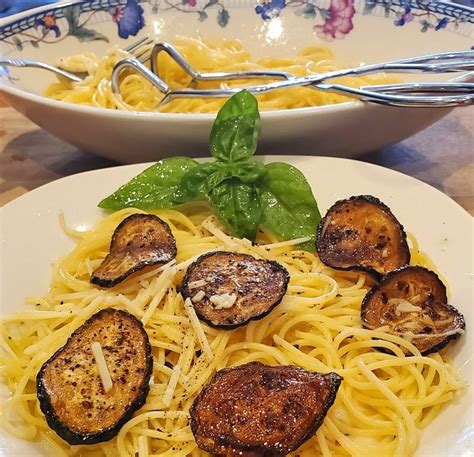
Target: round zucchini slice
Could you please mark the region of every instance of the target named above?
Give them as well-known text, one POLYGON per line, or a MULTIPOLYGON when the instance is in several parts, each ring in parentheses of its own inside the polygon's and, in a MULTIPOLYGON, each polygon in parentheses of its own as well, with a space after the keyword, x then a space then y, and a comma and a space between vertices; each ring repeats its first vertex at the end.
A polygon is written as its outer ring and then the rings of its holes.
POLYGON ((434 272, 419 266, 409 266, 390 273, 383 278, 381 282, 369 291, 362 302, 361 311, 362 324, 365 328, 374 329, 385 326, 389 326, 389 332, 409 340, 416 346, 423 355, 438 351, 447 345, 449 341, 458 337, 465 331, 465 321, 463 315, 455 308, 447 304, 446 287, 434 272))
POLYGON ((380 276, 410 263, 410 253, 403 227, 384 203, 372 196, 362 195, 336 202, 328 211, 318 226, 316 246, 319 257, 323 263, 333 268, 344 270, 359 269, 380 276))
POLYGON ((72 334, 64 346, 57 351, 42 367, 37 375, 37 394, 41 409, 50 428, 71 445, 92 444, 110 440, 131 417, 133 413, 145 403, 149 390, 149 385, 153 364, 151 348, 147 334, 140 321, 127 312, 110 308, 98 312, 89 319, 72 334))
POLYGON ((180 288, 182 294, 185 299, 190 298, 199 318, 216 328, 230 329, 246 324, 249 320, 259 319, 268 314, 282 299, 286 291, 290 277, 286 269, 277 262, 258 259, 250 255, 221 251, 217 251, 204 254, 188 267, 180 288))
POLYGON ((164 264, 174 259, 177 253, 176 242, 168 224, 155 215, 147 214, 135 214, 126 218, 118 225, 113 234, 110 247, 110 251, 102 263, 93 273, 90 280, 91 283, 107 288, 115 286, 133 273, 151 265, 164 264))
POLYGON ((329 409, 335 400, 342 378, 335 373, 322 374, 308 371, 296 366, 268 366, 256 361, 245 365, 223 369, 217 372, 195 399, 190 409, 191 421, 191 428, 197 444, 202 449, 218 456, 283 456, 295 450, 313 435, 322 423, 329 409))

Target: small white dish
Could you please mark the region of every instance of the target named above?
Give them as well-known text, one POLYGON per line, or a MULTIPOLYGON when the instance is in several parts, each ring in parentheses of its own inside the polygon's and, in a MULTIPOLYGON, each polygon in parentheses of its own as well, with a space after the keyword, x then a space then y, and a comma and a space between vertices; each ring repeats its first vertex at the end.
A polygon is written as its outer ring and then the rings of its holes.
MULTIPOLYGON (((335 201, 352 195, 371 194, 378 197, 388 205, 407 230, 416 236, 422 250, 430 255, 449 284, 451 293, 450 300, 465 316, 467 332, 447 349, 454 365, 468 384, 468 389, 454 402, 448 405, 428 428, 421 433, 421 440, 415 456, 450 457, 469 457, 474 447, 472 416, 474 369, 472 350, 474 346, 474 332, 472 325, 474 314, 473 267, 471 247, 473 243, 474 224, 470 215, 443 193, 415 179, 394 171, 370 164, 346 159, 302 156, 263 157, 264 162, 283 161, 294 165, 304 172, 313 190, 322 213, 335 201)), ((84 230, 94 225, 104 214, 96 207, 99 201, 144 169, 148 165, 141 164, 99 170, 70 176, 53 182, 28 193, 8 204, 0 210, 2 225, 0 245, 1 259, 0 281, 2 285, 0 314, 4 316, 21 308, 27 295, 42 294, 48 289, 52 262, 72 249, 74 244, 61 228, 58 219, 58 211, 63 211, 68 225, 84 230)), ((17 440, 0 430, 0 455, 47 456, 39 445, 17 440)))
MULTIPOLYGON (((163 40, 172 40, 176 34, 198 37, 237 38, 256 56, 290 56, 306 46, 318 43, 328 44, 334 49, 338 61, 351 65, 377 62, 441 51, 470 49, 474 36, 474 9, 437 1, 393 0, 304 0, 300 2, 281 0, 210 0, 120 0, 80 1, 76 0, 28 11, 0 21, 0 55, 40 60, 53 63, 60 57, 90 51, 102 56, 112 46, 125 47, 140 37, 153 33, 163 40)), ((41 95, 54 76, 37 69, 12 69, 7 73, 0 68, 0 94, 19 111, 43 128, 69 143, 111 159, 127 163, 147 161, 174 154, 200 156, 208 154, 207 143, 214 114, 173 114, 115 111, 57 102, 41 95)), ((448 109, 396 108, 358 102, 350 102, 337 105, 262 113, 263 128, 258 153, 304 153, 315 155, 336 155, 350 157, 399 141, 428 126, 446 114, 448 109)))

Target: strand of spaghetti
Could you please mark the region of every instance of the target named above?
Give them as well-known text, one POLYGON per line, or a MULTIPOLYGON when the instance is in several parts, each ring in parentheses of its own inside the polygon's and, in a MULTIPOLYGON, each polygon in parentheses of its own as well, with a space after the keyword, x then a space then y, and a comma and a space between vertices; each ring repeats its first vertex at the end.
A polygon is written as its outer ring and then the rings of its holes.
POLYGON ((151 419, 157 418, 161 419, 170 418, 175 419, 181 417, 189 417, 188 413, 181 411, 153 411, 141 414, 135 417, 129 421, 123 426, 118 434, 117 439, 117 445, 119 452, 120 456, 128 457, 128 453, 124 452, 126 448, 124 443, 126 436, 130 429, 131 429, 141 422, 151 419))
POLYGON ((416 428, 410 413, 400 400, 394 395, 392 391, 387 388, 383 381, 379 380, 376 375, 372 372, 362 360, 357 361, 357 365, 361 371, 374 386, 376 386, 393 405, 400 414, 404 421, 407 432, 407 441, 406 448, 403 453, 397 454, 401 457, 404 455, 411 455, 416 446, 416 428))

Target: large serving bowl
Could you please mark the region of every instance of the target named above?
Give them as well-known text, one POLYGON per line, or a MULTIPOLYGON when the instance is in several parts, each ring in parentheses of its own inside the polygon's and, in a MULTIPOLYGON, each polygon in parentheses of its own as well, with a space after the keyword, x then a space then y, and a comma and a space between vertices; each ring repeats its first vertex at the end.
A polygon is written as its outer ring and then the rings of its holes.
MULTIPOLYGON (((58 57, 91 51, 101 55, 113 46, 124 47, 148 34, 154 34, 164 41, 179 35, 225 38, 237 38, 256 56, 291 56, 303 47, 317 43, 326 43, 333 48, 339 61, 349 65, 374 62, 440 51, 470 49, 474 35, 474 10, 441 2, 401 0, 267 0, 258 3, 252 0, 91 0, 62 3, 55 7, 47 6, 17 15, 0 23, 0 54, 11 57, 34 59, 54 63, 58 57)), ((15 108, 41 127, 71 144, 121 162, 135 162, 153 160, 174 154, 206 155, 208 137, 214 114, 172 114, 117 111, 70 104, 45 98, 42 94, 48 83, 54 81, 54 76, 37 69, 3 69, 0 73, 0 92, 15 108)), ((413 109, 388 107, 354 101, 335 105, 262 113, 263 129, 258 153, 295 153, 352 156, 396 142, 426 127, 446 114, 448 109, 413 109)))

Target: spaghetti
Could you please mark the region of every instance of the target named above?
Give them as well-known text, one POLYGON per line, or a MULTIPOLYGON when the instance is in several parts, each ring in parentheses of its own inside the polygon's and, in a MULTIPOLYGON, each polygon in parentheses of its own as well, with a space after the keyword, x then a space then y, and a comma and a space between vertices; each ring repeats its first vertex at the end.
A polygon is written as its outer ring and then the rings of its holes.
MULTIPOLYGON (((206 455, 196 445, 190 428, 188 411, 195 397, 217 369, 255 361, 276 365, 297 365, 306 369, 325 373, 333 370, 344 378, 334 404, 316 434, 293 454, 299 456, 361 456, 376 455, 404 457, 412 455, 417 445, 418 430, 426 427, 465 384, 440 352, 424 357, 408 340, 384 332, 383 328, 375 330, 361 329, 359 305, 372 283, 364 273, 334 270, 323 265, 315 254, 297 249, 297 241, 280 242, 268 231, 260 231, 257 245, 226 235, 206 207, 195 204, 182 213, 172 210, 153 212, 170 225, 177 242, 178 252, 176 260, 163 267, 151 267, 133 275, 112 289, 101 290, 89 282, 91 272, 98 267, 107 253, 112 233, 123 219, 139 210, 127 209, 109 215, 90 231, 80 232, 65 227, 66 232, 77 239, 77 247, 54 267, 50 290, 43 298, 29 298, 30 308, 5 318, 2 328, 1 348, 4 353, 3 377, 12 394, 3 411, 2 423, 11 434, 19 438, 47 443, 48 455, 71 456, 191 456, 206 455), (111 441, 89 446, 70 446, 50 430, 39 408, 36 396, 35 376, 41 366, 67 339, 72 332, 94 313, 111 306, 127 310, 143 321, 155 356, 152 383, 146 403, 111 441), (199 321, 176 290, 187 268, 199 255, 212 250, 226 250, 251 254, 260 258, 276 260, 288 270, 291 276, 287 293, 280 304, 266 317, 234 330, 217 330, 199 321), (375 348, 386 348, 394 354, 381 353, 375 348)), ((431 266, 428 260, 411 237, 412 257, 416 263, 431 266)))
MULTIPOLYGON (((86 72, 90 75, 82 82, 76 83, 63 79, 47 88, 46 95, 55 99, 73 103, 113 109, 141 111, 154 111, 184 113, 205 113, 218 111, 226 99, 176 99, 167 104, 157 108, 163 94, 138 74, 124 71, 120 86, 120 95, 113 92, 110 81, 113 68, 118 61, 129 56, 122 50, 113 50, 103 58, 99 58, 93 54, 86 54, 62 58, 59 63, 65 70, 86 72)), ((187 37, 177 37, 173 42, 176 48, 193 67, 203 72, 222 71, 279 70, 300 76, 331 71, 341 68, 329 47, 321 45, 307 47, 291 58, 275 58, 269 57, 254 61, 249 52, 244 49, 237 39, 217 41, 195 39, 187 37)), ((294 87, 264 94, 258 96, 260 110, 290 109, 324 105, 349 101, 349 97, 304 87, 294 87)), ((188 88, 192 78, 167 55, 161 53, 158 58, 159 74, 174 90, 188 88)), ((359 77, 354 76, 340 78, 333 80, 352 87, 393 82, 398 79, 382 74, 359 77)), ((252 79, 221 82, 198 82, 196 89, 206 89, 222 87, 234 87, 243 88, 250 85, 262 84, 269 81, 252 79)))

